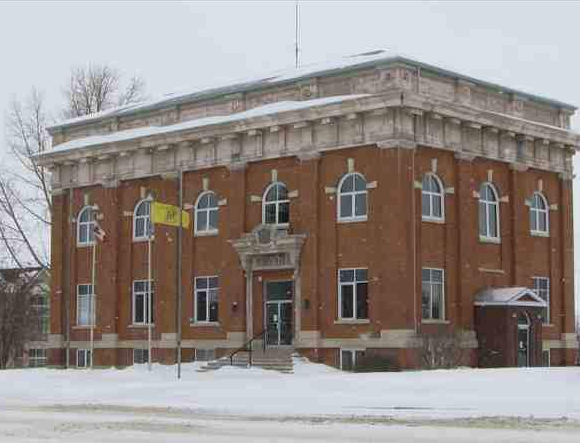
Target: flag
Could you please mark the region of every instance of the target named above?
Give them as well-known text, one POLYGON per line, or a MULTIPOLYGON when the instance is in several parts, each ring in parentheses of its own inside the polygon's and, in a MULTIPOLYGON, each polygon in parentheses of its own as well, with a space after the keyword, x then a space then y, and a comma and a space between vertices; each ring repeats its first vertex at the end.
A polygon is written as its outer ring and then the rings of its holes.
MULTIPOLYGON (((153 222, 157 224, 161 224, 178 227, 179 225, 179 218, 180 208, 176 206, 169 205, 156 202, 152 202, 152 218, 153 222)), ((189 227, 190 219, 189 214, 185 211, 181 211, 181 223, 182 227, 187 228, 189 227)))
POLYGON ((96 238, 101 241, 105 241, 106 233, 100 226, 97 222, 94 222, 93 235, 94 233, 95 238, 96 238))

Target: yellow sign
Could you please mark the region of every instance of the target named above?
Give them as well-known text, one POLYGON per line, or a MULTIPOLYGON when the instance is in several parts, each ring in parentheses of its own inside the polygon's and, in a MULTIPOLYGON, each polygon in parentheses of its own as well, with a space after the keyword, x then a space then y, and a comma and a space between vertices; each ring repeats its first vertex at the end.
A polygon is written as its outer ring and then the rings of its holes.
MULTIPOLYGON (((176 206, 169 205, 156 202, 153 202, 153 209, 152 213, 153 217, 153 222, 156 224, 162 224, 172 226, 179 227, 179 216, 180 208, 176 206)), ((184 228, 189 228, 190 219, 189 214, 184 210, 181 215, 181 223, 184 228)))

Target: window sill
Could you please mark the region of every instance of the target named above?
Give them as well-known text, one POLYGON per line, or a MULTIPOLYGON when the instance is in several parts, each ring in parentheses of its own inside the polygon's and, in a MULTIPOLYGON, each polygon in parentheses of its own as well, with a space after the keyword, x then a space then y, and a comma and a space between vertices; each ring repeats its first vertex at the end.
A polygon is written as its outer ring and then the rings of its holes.
POLYGON ((537 231, 531 231, 530 234, 534 237, 538 237, 549 238, 550 236, 549 232, 537 231))
POLYGON ((555 325, 551 323, 547 324, 546 323, 542 323, 542 327, 548 328, 552 328, 556 326, 555 325))
POLYGON ((194 322, 189 324, 190 327, 221 327, 220 323, 218 322, 194 322))
POLYGON ((501 239, 497 238, 493 238, 480 236, 479 238, 479 242, 482 243, 497 244, 501 244, 501 239))
POLYGON ((358 223, 366 222, 368 221, 368 217, 363 217, 359 218, 351 218, 339 219, 338 218, 337 223, 341 224, 358 223))
POLYGON ((217 236, 219 235, 219 231, 217 230, 214 230, 210 231, 205 231, 195 232, 194 236, 197 237, 206 237, 217 236))
MULTIPOLYGON (((147 238, 133 238, 133 243, 144 243, 149 241, 149 239, 147 238)), ((152 236, 151 239, 152 242, 154 240, 154 236, 152 236)))
MULTIPOLYGON (((127 327, 132 329, 135 328, 135 329, 142 328, 147 328, 150 326, 147 324, 131 324, 127 327)), ((155 324, 151 324, 151 327, 155 327, 155 324)))
POLYGON ((97 243, 93 242, 89 242, 91 243, 77 243, 77 248, 86 248, 94 246, 97 243))
MULTIPOLYGON (((90 330, 91 328, 91 326, 89 325, 79 325, 71 327, 73 328, 71 329, 75 330, 90 330)), ((97 327, 97 325, 95 325, 94 324, 93 329, 97 327)))
POLYGON ((334 324, 347 324, 351 325, 362 324, 370 324, 370 320, 368 319, 340 319, 334 321, 334 324))
POLYGON ((421 322, 423 324, 450 324, 450 321, 448 320, 436 319, 422 319, 421 322))
POLYGON ((422 217, 422 221, 425 222, 429 223, 440 224, 440 225, 445 224, 445 220, 443 219, 438 218, 422 217))

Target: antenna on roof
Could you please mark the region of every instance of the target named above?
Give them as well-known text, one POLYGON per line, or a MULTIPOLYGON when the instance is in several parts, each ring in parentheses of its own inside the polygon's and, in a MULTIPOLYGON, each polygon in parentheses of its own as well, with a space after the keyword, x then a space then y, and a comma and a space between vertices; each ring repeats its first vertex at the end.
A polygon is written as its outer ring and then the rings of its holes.
POLYGON ((295 67, 298 68, 299 66, 299 3, 297 0, 295 3, 295 67))

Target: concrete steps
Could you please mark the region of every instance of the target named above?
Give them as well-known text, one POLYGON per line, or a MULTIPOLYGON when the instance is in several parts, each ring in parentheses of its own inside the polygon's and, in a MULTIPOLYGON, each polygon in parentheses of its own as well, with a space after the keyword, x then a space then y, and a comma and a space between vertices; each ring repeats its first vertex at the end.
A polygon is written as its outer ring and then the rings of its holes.
MULTIPOLYGON (((264 353, 263 349, 255 350, 252 353, 252 366, 259 367, 263 369, 274 370, 284 373, 293 373, 293 358, 294 350, 290 348, 269 348, 264 353)), ((216 360, 210 361, 205 365, 198 369, 199 372, 205 372, 217 370, 225 366, 231 366, 230 357, 222 357, 216 360)), ((233 366, 240 367, 249 368, 249 351, 242 351, 234 356, 233 362, 233 366)))

